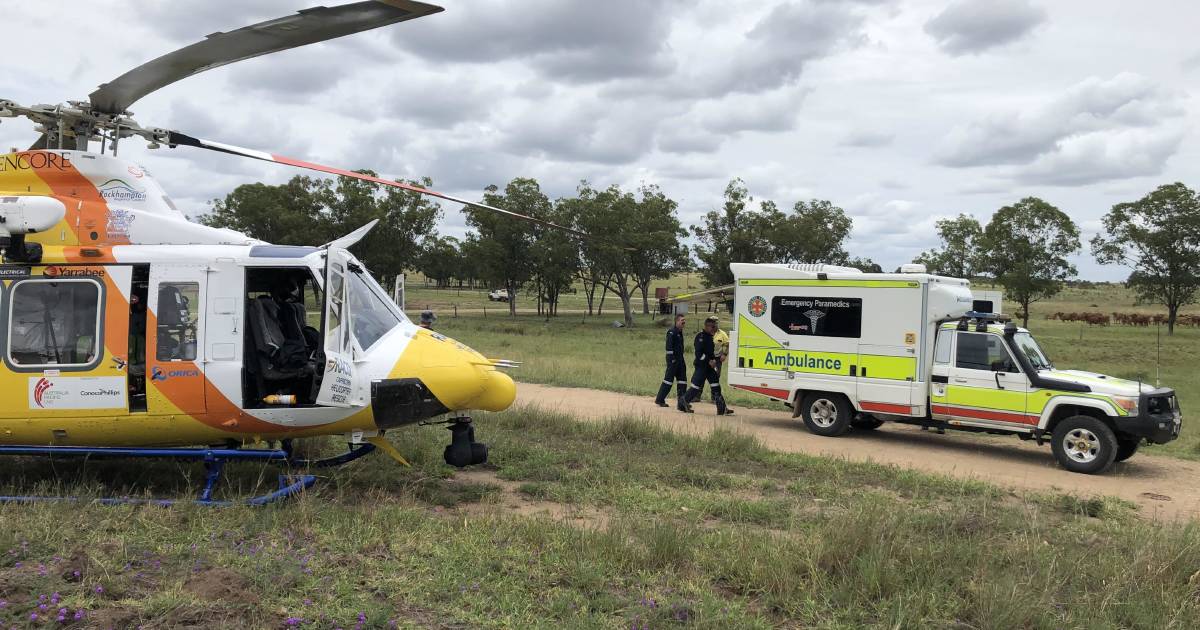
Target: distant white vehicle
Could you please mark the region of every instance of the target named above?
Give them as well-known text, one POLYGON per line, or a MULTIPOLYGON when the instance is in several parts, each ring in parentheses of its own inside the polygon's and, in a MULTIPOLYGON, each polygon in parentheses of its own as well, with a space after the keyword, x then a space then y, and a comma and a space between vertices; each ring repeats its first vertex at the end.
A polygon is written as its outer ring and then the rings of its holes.
POLYGON ((506 290, 502 289, 493 289, 488 293, 488 297, 489 301, 493 301, 506 302, 509 300, 508 295, 506 290))

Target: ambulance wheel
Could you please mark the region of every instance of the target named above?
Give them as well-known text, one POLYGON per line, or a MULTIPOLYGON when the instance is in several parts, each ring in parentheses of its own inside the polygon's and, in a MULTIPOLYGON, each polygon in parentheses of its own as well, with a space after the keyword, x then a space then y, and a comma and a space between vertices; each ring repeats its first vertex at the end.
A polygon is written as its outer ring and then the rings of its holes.
POLYGON ((1060 465, 1069 471, 1087 474, 1096 474, 1107 470, 1116 458, 1119 445, 1115 434, 1105 423, 1091 416, 1079 415, 1064 419, 1053 429, 1052 448, 1055 457, 1060 465))
POLYGON ((1122 462, 1132 457, 1136 452, 1141 442, 1141 438, 1122 436, 1117 438, 1118 446, 1114 462, 1122 462))
POLYGON ((851 421, 851 426, 857 430, 873 430, 883 425, 883 421, 869 414, 859 414, 859 416, 851 421))
POLYGON ((809 431, 815 434, 828 437, 840 436, 849 430, 854 412, 845 397, 840 394, 814 392, 805 396, 801 404, 801 410, 804 424, 809 431))

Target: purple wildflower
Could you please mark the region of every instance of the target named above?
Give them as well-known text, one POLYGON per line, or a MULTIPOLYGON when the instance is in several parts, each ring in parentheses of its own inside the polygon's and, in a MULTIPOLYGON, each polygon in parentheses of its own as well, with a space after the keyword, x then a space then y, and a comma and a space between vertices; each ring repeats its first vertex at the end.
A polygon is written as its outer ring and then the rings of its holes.
POLYGON ((97 585, 93 591, 97 594, 101 594, 104 592, 104 588, 100 585, 97 585))
POLYGON ((297 626, 301 624, 303 620, 297 617, 288 617, 284 623, 287 626, 292 627, 297 626))
POLYGON ((76 610, 73 616, 74 620, 80 620, 84 618, 85 614, 84 610, 80 609, 76 610))
POLYGON ((35 621, 39 618, 37 613, 30 613, 30 617, 29 617, 31 621, 35 621))

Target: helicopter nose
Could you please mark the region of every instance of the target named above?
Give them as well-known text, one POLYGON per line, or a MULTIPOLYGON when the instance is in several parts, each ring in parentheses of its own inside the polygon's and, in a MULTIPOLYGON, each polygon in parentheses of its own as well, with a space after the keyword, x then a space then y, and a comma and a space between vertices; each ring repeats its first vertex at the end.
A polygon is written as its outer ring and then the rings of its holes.
POLYGON ((515 401, 516 389, 514 381, 506 374, 495 369, 479 369, 483 376, 483 384, 482 391, 468 402, 468 408, 490 411, 501 411, 508 408, 515 401))

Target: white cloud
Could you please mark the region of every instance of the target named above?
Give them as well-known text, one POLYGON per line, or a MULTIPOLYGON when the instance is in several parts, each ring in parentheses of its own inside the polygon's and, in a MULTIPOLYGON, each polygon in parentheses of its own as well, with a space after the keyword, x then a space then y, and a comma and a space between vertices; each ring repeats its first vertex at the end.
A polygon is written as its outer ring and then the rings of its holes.
POLYGON ((934 38, 942 49, 952 55, 976 53, 1014 42, 1026 36, 1047 18, 1045 11, 1032 5, 1028 0, 956 0, 925 24, 925 31, 934 38))
POLYGON ((1067 89, 1059 96, 1034 107, 1017 107, 994 113, 951 130, 939 148, 936 161, 944 165, 958 167, 1014 165, 1010 173, 1022 182, 1079 185, 1105 180, 1156 174, 1161 172, 1167 159, 1179 148, 1184 131, 1178 121, 1186 112, 1183 97, 1174 91, 1164 90, 1143 76, 1131 73, 1122 73, 1110 79, 1089 78, 1067 89))

